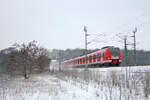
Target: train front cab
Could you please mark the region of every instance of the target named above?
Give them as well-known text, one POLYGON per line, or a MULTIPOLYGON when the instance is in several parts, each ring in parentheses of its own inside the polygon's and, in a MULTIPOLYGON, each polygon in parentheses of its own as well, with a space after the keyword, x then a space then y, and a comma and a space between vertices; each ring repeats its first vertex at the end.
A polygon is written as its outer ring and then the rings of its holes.
POLYGON ((122 57, 121 54, 121 50, 119 48, 113 47, 109 47, 107 50, 108 53, 106 54, 109 56, 105 57, 105 58, 110 61, 111 61, 110 65, 113 66, 111 65, 118 66, 120 65, 122 60, 121 61, 122 57))

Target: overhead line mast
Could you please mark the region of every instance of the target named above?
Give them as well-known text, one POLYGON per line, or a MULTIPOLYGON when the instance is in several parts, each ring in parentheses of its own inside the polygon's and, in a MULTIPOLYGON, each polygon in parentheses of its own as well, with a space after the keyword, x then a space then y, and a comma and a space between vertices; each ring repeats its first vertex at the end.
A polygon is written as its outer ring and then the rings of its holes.
POLYGON ((127 41, 127 36, 125 36, 124 39, 124 45, 125 57, 125 64, 127 67, 128 63, 128 55, 127 44, 128 46, 127 41))
POLYGON ((85 68, 87 68, 88 67, 87 62, 87 36, 88 36, 87 32, 87 28, 88 27, 84 26, 85 38, 85 68))
POLYGON ((134 64, 136 67, 136 38, 135 33, 137 32, 137 28, 135 28, 133 32, 133 36, 130 36, 134 38, 134 45, 133 43, 134 49, 134 64))

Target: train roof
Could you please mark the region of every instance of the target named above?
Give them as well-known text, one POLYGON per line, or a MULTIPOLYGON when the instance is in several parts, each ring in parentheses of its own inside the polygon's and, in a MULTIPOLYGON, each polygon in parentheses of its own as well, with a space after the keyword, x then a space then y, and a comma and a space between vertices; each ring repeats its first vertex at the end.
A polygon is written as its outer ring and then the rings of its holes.
POLYGON ((111 46, 104 46, 106 47, 102 47, 101 49, 110 48, 117 48, 119 47, 111 46))
POLYGON ((104 47, 100 48, 102 49, 109 48, 113 48, 115 46, 106 46, 104 47))

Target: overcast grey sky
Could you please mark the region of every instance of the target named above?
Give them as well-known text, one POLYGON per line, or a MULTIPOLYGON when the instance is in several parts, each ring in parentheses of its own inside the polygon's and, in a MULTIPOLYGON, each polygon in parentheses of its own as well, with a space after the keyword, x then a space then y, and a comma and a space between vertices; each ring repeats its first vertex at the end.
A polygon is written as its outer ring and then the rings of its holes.
MULTIPOLYGON (((37 40, 40 44, 49 49, 58 48, 62 49, 71 48, 84 48, 84 36, 83 27, 85 24, 88 28, 88 33, 91 34, 101 33, 105 33, 105 37, 103 36, 92 35, 88 37, 88 41, 94 40, 98 42, 93 42, 87 46, 90 48, 100 48, 107 45, 115 45, 123 48, 123 43, 117 42, 121 40, 115 35, 120 32, 124 35, 128 34, 130 36, 135 26, 138 28, 138 32, 136 33, 137 39, 137 49, 141 49, 150 50, 150 20, 150 0, 0 0, 0 49, 6 48, 16 42, 20 43, 24 42, 28 42, 33 40, 37 40)), ((132 42, 132 38, 129 37, 129 42, 132 42)), ((128 47, 131 48, 131 46, 128 47)))

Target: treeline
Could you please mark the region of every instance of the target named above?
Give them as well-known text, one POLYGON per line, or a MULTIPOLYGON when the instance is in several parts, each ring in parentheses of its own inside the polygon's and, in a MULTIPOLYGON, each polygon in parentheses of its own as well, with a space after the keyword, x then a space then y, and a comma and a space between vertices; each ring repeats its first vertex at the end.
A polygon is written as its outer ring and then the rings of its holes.
MULTIPOLYGON (((63 61, 69 59, 70 59, 81 56, 85 54, 85 49, 75 48, 77 49, 68 49, 64 50, 54 49, 50 52, 50 57, 54 60, 59 60, 63 61)), ((90 50, 92 49, 88 50, 87 49, 87 53, 90 53, 98 50, 99 49, 90 50)))
POLYGON ((19 44, 15 43, 12 47, 7 48, 0 51, 0 71, 2 72, 6 72, 10 74, 12 76, 16 74, 16 73, 24 75, 25 78, 28 78, 30 73, 40 73, 44 71, 49 69, 49 65, 51 60, 50 57, 50 52, 46 49, 38 45, 39 44, 35 41, 33 41, 26 44, 24 42, 23 44, 19 44))
MULTIPOLYGON (((55 60, 59 60, 63 61, 69 59, 70 59, 81 56, 85 54, 85 49, 81 49, 77 48, 75 49, 69 49, 63 50, 53 49, 50 54, 51 58, 55 60)), ((150 65, 150 51, 138 50, 136 52, 136 61, 137 65, 150 65)), ((128 50, 128 58, 127 56, 128 60, 128 65, 134 65, 134 51, 132 50, 128 50)), ((124 54, 125 54, 124 50, 121 50, 122 54, 122 65, 125 65, 125 58, 124 54)), ((95 49, 91 50, 91 49, 86 52, 90 53, 98 50, 100 49, 95 49)))
MULTIPOLYGON (((138 50, 136 52, 136 64, 139 65, 150 65, 150 51, 138 50)), ((128 55, 127 56, 128 60, 128 64, 130 65, 134 65, 134 51, 132 50, 128 50, 128 55)), ((125 58, 124 54, 125 54, 124 50, 122 50, 123 62, 122 63, 124 66, 125 62, 125 58)))

